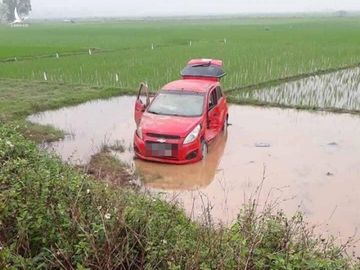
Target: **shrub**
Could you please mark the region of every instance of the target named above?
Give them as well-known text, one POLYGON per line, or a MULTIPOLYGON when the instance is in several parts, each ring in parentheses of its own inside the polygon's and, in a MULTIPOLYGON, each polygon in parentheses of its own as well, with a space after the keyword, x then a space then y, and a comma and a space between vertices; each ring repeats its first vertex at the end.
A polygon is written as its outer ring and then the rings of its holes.
POLYGON ((316 238, 307 227, 299 213, 289 220, 282 212, 274 213, 268 209, 259 214, 254 204, 250 204, 241 211, 237 220, 231 228, 216 227, 194 223, 175 205, 167 203, 155 197, 127 189, 108 188, 105 184, 96 181, 63 163, 57 158, 40 151, 35 144, 25 139, 12 127, 7 126, 0 129, 0 269, 20 269, 166 269, 350 269, 354 266, 352 261, 344 255, 343 251, 330 241, 322 241, 316 238))

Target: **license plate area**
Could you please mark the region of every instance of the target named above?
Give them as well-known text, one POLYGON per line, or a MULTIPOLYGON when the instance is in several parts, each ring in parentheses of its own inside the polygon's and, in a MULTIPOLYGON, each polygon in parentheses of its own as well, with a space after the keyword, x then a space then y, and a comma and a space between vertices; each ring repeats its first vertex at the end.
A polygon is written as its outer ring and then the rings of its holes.
POLYGON ((175 157, 177 156, 177 152, 178 148, 177 144, 162 143, 154 142, 147 142, 146 145, 146 152, 147 156, 158 157, 169 157, 167 158, 175 157))

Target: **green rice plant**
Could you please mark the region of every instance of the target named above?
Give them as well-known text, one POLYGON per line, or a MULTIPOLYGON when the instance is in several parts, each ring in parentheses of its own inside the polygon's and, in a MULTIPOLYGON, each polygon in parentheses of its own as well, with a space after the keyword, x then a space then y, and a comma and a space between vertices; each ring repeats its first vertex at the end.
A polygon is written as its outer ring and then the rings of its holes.
POLYGON ((70 25, 60 23, 46 24, 35 24, 27 29, 15 29, 0 27, 0 36, 6 36, 6 39, 0 39, 0 77, 33 80, 44 80, 44 71, 49 81, 88 84, 99 86, 109 86, 136 89, 140 81, 147 81, 151 88, 158 89, 168 81, 179 78, 179 72, 190 58, 223 58, 228 76, 223 80, 226 89, 244 86, 296 75, 309 73, 322 69, 334 68, 360 62, 360 38, 357 32, 360 25, 358 17, 350 18, 302 18, 240 19, 173 22, 167 21, 135 22, 85 23, 70 25), (5 62, 1 60, 16 59, 17 61, 5 62), (93 52, 90 56, 89 49, 93 52), (154 43, 154 49, 150 48, 154 43), (264 29, 269 27, 270 31, 264 29))
POLYGON ((284 83, 277 86, 256 90, 238 92, 233 94, 233 99, 241 101, 254 101, 266 104, 276 104, 293 107, 302 107, 326 109, 338 109, 350 111, 360 111, 360 68, 358 67, 353 69, 338 71, 338 72, 322 75, 313 76, 296 81, 284 83))

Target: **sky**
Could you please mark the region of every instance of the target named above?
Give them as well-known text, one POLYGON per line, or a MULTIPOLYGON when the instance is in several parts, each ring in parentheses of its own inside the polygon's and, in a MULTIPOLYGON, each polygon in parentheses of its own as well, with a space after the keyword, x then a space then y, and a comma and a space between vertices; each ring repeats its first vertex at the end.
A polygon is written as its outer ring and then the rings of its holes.
POLYGON ((360 0, 302 0, 298 1, 286 0, 129 0, 32 0, 32 18, 57 18, 80 17, 133 17, 156 16, 175 16, 198 15, 211 15, 255 13, 274 13, 332 11, 341 10, 356 11, 360 11, 360 0))

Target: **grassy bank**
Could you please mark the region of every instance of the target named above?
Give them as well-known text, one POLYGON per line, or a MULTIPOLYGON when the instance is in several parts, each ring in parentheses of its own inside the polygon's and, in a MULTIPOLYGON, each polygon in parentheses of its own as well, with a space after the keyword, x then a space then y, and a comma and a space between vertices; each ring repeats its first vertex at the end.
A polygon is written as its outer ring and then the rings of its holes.
MULTIPOLYGON (((360 40, 356 34, 359 24, 357 18, 316 19, 228 20, 215 22, 196 22, 176 24, 160 22, 144 23, 123 23, 64 25, 34 25, 27 29, 0 28, 0 36, 8 36, 7 42, 0 40, 0 83, 0 269, 21 269, 223 269, 357 269, 354 261, 347 257, 343 247, 336 246, 331 238, 321 239, 314 235, 300 214, 288 219, 282 212, 274 212, 269 209, 259 212, 251 201, 240 212, 238 218, 230 228, 217 227, 204 215, 204 224, 193 223, 178 207, 129 189, 114 188, 62 163, 59 159, 42 152, 29 139, 39 141, 60 139, 64 134, 49 127, 29 126, 24 119, 29 114, 79 103, 98 98, 105 98, 134 92, 139 82, 146 79, 154 89, 170 80, 178 78, 178 73, 188 58, 208 56, 224 59, 229 75, 224 82, 226 88, 259 83, 359 62, 360 40), (92 56, 87 52, 92 47, 92 56), (48 80, 44 82, 44 71, 48 80)), ((123 168, 109 156, 93 156, 90 174, 114 184, 129 176, 123 174, 123 168), (116 174, 106 174, 108 166, 117 168, 116 174)))
POLYGON ((342 247, 336 247, 331 240, 320 239, 313 235, 299 213, 288 220, 281 212, 274 213, 269 210, 258 212, 254 203, 244 207, 232 228, 215 228, 208 218, 204 224, 195 224, 177 207, 146 195, 123 189, 109 188, 104 184, 94 180, 65 165, 58 159, 39 151, 35 144, 23 138, 13 127, 0 127, 0 269, 32 269, 36 268, 57 269, 61 268, 70 269, 351 269, 356 267, 344 254, 342 247))
MULTIPOLYGON (((255 205, 251 204, 244 206, 233 226, 229 228, 222 228, 214 225, 204 212, 204 224, 197 224, 188 219, 180 208, 144 194, 128 189, 113 188, 64 164, 57 158, 40 151, 35 144, 23 137, 20 133, 24 133, 23 126, 16 127, 16 123, 30 113, 51 108, 55 108, 97 98, 126 93, 124 90, 89 87, 80 85, 72 87, 67 84, 45 83, 4 80, 1 96, 1 112, 5 122, 0 126, 0 268, 9 269, 59 268, 74 269, 281 269, 356 269, 353 261, 345 255, 344 247, 336 246, 331 239, 321 239, 314 235, 299 213, 292 218, 288 218, 280 212, 273 212, 269 210, 258 212, 255 205), (42 101, 33 106, 29 103, 32 99, 42 101)), ((113 166, 111 157, 95 159, 91 167, 94 177, 105 177, 110 184, 120 181, 105 173, 107 166, 113 166)), ((119 168, 116 178, 123 176, 122 168, 119 168)))
POLYGON ((6 79, 0 79, 0 120, 4 121, 24 118, 30 114, 42 111, 81 103, 89 100, 101 98, 106 98, 122 94, 132 93, 136 90, 127 90, 118 88, 100 87, 88 85, 61 83, 6 79))
POLYGON ((0 124, 11 121, 16 123, 20 128, 21 132, 28 138, 36 142, 53 141, 63 138, 64 134, 61 130, 57 130, 50 126, 42 126, 30 123, 25 120, 26 116, 38 112, 51 109, 55 109, 66 106, 73 105, 95 99, 104 98, 108 98, 114 96, 128 94, 134 94, 136 90, 130 90, 111 87, 100 87, 87 85, 47 82, 5 79, 0 79, 0 124))
MULTIPOLYGON (((258 212, 255 205, 250 203, 243 208, 233 226, 229 228, 222 228, 214 225, 204 212, 204 224, 197 224, 188 219, 180 208, 144 194, 137 193, 131 189, 115 188, 84 174, 78 170, 65 165, 58 159, 38 150, 35 144, 19 134, 24 132, 21 125, 18 129, 14 123, 29 113, 50 108, 55 108, 100 97, 106 97, 127 92, 119 89, 93 88, 79 85, 76 91, 66 90, 76 88, 66 84, 23 82, 7 80, 8 87, 1 92, 2 112, 6 121, 0 128, 0 268, 31 269, 35 268, 98 269, 272 269, 356 269, 353 261, 345 255, 344 247, 336 246, 331 239, 321 239, 314 235, 299 213, 292 218, 288 218, 280 212, 273 212, 269 210, 258 212), (37 95, 40 101, 38 106, 32 106, 26 102, 37 95), (9 96, 14 91, 18 92, 10 100, 9 96)), ((112 170, 114 165, 111 157, 95 157, 89 167, 93 176, 103 178, 111 184, 118 183, 124 175, 120 165, 116 175, 105 173, 112 170)))

